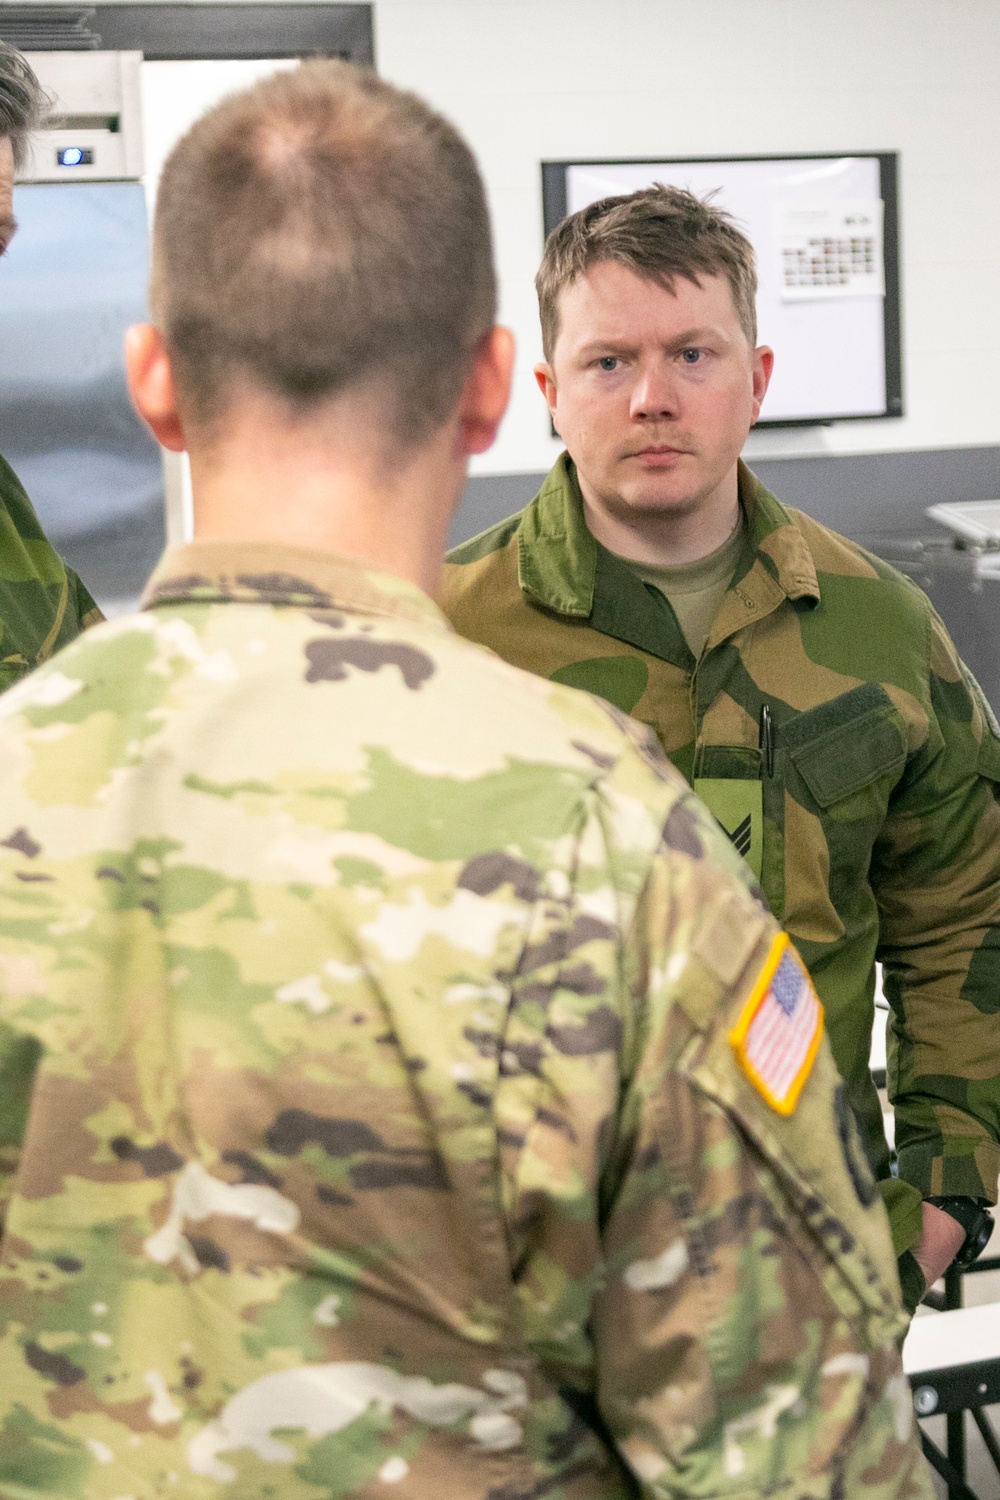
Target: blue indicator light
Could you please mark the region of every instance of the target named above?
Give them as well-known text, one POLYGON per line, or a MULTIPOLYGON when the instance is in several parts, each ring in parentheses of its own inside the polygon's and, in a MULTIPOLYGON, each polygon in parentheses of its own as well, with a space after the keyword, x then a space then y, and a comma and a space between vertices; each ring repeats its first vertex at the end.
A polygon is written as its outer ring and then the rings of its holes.
POLYGON ((57 164, 64 167, 75 167, 93 164, 93 153, 92 149, 70 146, 57 151, 57 164))

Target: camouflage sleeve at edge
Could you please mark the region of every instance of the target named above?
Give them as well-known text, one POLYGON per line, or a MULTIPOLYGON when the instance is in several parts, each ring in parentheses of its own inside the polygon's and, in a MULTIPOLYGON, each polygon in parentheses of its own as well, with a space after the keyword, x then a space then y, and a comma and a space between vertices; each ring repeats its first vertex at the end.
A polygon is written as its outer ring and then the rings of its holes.
POLYGON ((891 1007, 888 1086, 895 1112, 899 1175, 926 1195, 959 1194, 996 1202, 1000 1152, 1000 1053, 995 1016, 1000 1008, 1000 752, 994 717, 936 615, 930 616, 928 740, 911 758, 894 798, 874 855, 872 881, 879 902, 885 991, 891 1007))
POLYGON ((66 573, 74 602, 76 615, 80 629, 84 630, 103 621, 104 615, 75 570, 66 565, 66 573))

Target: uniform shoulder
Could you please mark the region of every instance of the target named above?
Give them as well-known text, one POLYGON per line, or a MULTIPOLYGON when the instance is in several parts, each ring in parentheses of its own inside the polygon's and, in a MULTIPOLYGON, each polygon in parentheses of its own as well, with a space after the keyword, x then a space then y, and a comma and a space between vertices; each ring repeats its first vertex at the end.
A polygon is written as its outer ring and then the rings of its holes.
POLYGON ((491 732, 499 743, 508 743, 520 755, 531 755, 533 746, 544 747, 544 758, 575 783, 581 797, 594 793, 608 810, 606 835, 620 854, 627 849, 643 869, 660 848, 698 860, 706 859, 744 886, 752 883, 747 866, 668 758, 652 730, 594 694, 536 676, 504 661, 486 648, 452 636, 453 665, 463 662, 470 681, 462 699, 468 706, 476 700, 489 703, 491 732))
POLYGON ((526 743, 543 730, 553 749, 562 742, 572 762, 588 768, 587 780, 600 781, 623 759, 636 758, 644 763, 655 778, 685 785, 672 769, 652 732, 594 694, 538 676, 506 661, 489 648, 451 632, 436 650, 441 665, 464 702, 489 704, 491 728, 516 743, 521 736, 526 743))
POLYGON ((478 562, 506 548, 515 538, 524 514, 523 510, 514 514, 452 549, 447 553, 446 564, 450 567, 461 567, 478 562))
POLYGON ((503 650, 502 641, 511 610, 520 615, 524 602, 519 580, 519 530, 524 513, 520 512, 459 546, 447 555, 439 592, 439 601, 445 613, 462 636, 503 650))
POLYGON ((160 680, 145 680, 156 652, 153 623, 148 615, 123 616, 107 622, 94 604, 94 618, 87 622, 89 627, 73 637, 40 666, 0 695, 0 721, 7 721, 23 713, 40 722, 59 717, 77 719, 87 712, 96 712, 103 708, 128 709, 135 687, 135 677, 143 676, 143 688, 139 696, 144 706, 160 688, 160 680), (70 703, 79 698, 79 706, 70 703))
POLYGON ((797 508, 786 506, 785 510, 807 544, 818 574, 883 582, 898 597, 901 607, 908 616, 913 613, 925 619, 933 610, 930 600, 914 582, 896 568, 856 542, 838 533, 797 508))
POLYGON ((45 536, 31 501, 18 476, 9 463, 0 454, 0 505, 6 511, 18 534, 23 541, 45 541, 45 536))
POLYGON ((71 593, 76 623, 81 630, 103 622, 105 618, 103 612, 78 574, 71 568, 67 566, 65 570, 71 593))

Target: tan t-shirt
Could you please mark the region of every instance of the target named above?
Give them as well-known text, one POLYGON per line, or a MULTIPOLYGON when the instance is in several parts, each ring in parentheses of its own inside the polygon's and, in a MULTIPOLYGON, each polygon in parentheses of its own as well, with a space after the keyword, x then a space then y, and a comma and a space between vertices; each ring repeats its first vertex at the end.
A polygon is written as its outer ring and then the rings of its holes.
POLYGON ((689 647, 696 659, 700 658, 712 624, 734 574, 745 535, 746 523, 741 509, 739 522, 728 540, 719 548, 693 563, 677 565, 655 565, 623 559, 641 580, 656 587, 669 601, 689 647))

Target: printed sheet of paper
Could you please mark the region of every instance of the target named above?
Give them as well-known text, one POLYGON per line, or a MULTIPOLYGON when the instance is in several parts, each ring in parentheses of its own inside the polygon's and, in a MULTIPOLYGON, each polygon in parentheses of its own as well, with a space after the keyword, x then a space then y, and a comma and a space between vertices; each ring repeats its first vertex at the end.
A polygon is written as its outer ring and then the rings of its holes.
POLYGON ((780 259, 781 298, 784 302, 884 296, 883 201, 859 199, 824 203, 786 205, 779 210, 777 242, 780 259))

